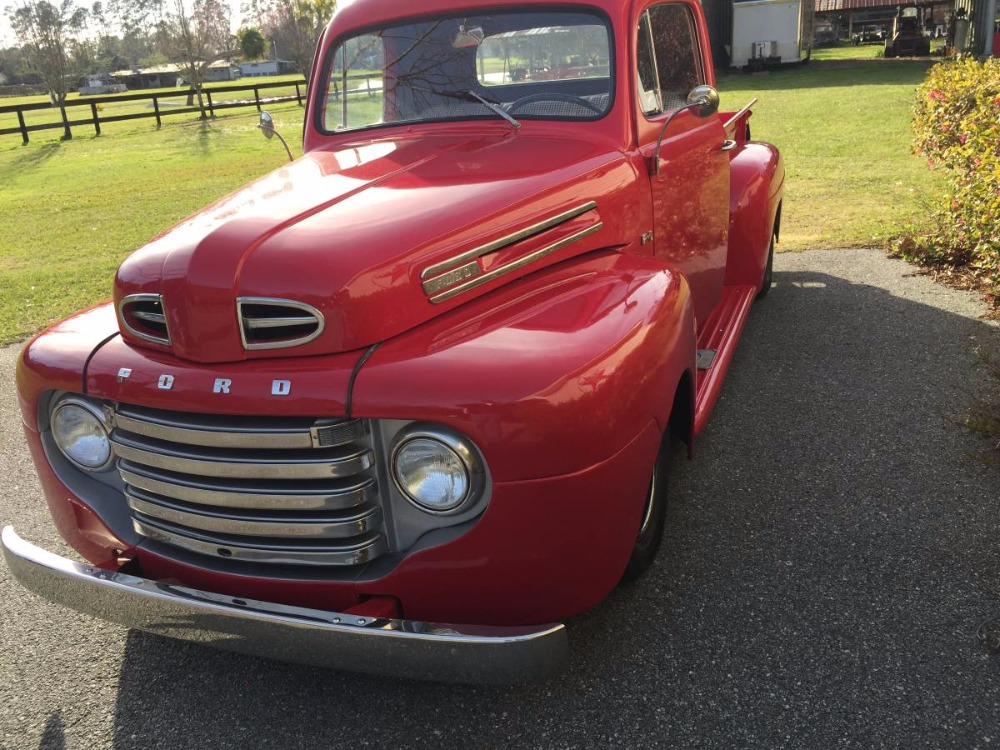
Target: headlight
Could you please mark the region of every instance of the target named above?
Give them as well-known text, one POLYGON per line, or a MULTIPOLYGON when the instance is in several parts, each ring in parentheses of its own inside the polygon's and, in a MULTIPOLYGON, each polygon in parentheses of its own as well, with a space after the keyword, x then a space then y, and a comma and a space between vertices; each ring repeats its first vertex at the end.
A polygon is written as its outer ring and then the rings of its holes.
POLYGON ((457 510, 468 501, 478 499, 482 492, 484 477, 483 468, 474 450, 460 439, 444 431, 422 429, 404 433, 393 452, 392 471, 395 482, 400 491, 421 509, 434 513, 449 513, 457 510))
POLYGON ((74 399, 67 399, 57 405, 51 417, 52 434, 59 449, 69 460, 84 469, 93 470, 102 469, 111 461, 111 448, 108 431, 105 425, 103 415, 98 407, 83 401, 74 399))

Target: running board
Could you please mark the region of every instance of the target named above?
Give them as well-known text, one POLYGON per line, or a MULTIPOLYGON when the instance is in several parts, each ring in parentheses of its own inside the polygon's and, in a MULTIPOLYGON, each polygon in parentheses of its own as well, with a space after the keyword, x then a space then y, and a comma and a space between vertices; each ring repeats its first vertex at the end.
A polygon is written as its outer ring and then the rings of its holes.
POLYGON ((699 434, 705 426, 721 390, 724 378, 739 340, 740 335, 758 289, 751 285, 732 285, 724 287, 723 296, 699 332, 697 347, 699 351, 699 364, 707 362, 707 368, 698 368, 694 428, 695 435, 699 434), (715 352, 710 360, 703 352, 715 352))

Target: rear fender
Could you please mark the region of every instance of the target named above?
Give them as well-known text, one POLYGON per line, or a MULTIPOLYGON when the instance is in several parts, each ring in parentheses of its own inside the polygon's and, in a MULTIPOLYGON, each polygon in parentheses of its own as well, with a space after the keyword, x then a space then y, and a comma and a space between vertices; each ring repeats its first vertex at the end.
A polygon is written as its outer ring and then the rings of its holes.
POLYGON ((778 216, 784 188, 784 166, 778 151, 773 145, 757 142, 743 144, 731 159, 731 182, 729 244, 725 284, 730 285, 761 284, 772 237, 776 234, 778 216))
POLYGON ((653 419, 661 433, 667 426, 676 389, 683 373, 694 368, 695 328, 687 281, 652 258, 603 250, 555 266, 469 303, 381 345, 362 367, 352 392, 353 412, 359 417, 425 420, 445 423, 469 436, 483 452, 495 481, 517 481, 569 474, 598 464, 628 445, 653 419))

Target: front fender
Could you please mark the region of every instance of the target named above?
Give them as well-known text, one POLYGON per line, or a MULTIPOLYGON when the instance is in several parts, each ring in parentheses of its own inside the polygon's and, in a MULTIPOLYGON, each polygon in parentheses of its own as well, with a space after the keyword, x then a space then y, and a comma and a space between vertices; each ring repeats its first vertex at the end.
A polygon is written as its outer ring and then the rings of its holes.
POLYGON ((571 260, 512 284, 383 344, 369 359, 358 376, 351 396, 355 416, 433 421, 448 424, 469 436, 483 451, 495 482, 520 481, 574 473, 606 460, 633 440, 652 419, 662 433, 669 418, 674 392, 683 373, 693 367, 695 330, 687 282, 656 259, 606 251, 571 260))

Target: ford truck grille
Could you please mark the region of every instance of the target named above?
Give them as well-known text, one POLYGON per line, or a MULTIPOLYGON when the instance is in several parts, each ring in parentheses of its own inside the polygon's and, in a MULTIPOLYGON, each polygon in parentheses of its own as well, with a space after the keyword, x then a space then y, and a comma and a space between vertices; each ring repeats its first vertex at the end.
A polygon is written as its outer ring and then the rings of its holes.
POLYGON ((362 564, 384 553, 388 549, 375 477, 374 455, 366 422, 354 419, 255 418, 182 413, 120 405, 116 411, 112 442, 136 533, 162 543, 220 558, 270 564, 341 566, 362 564))

